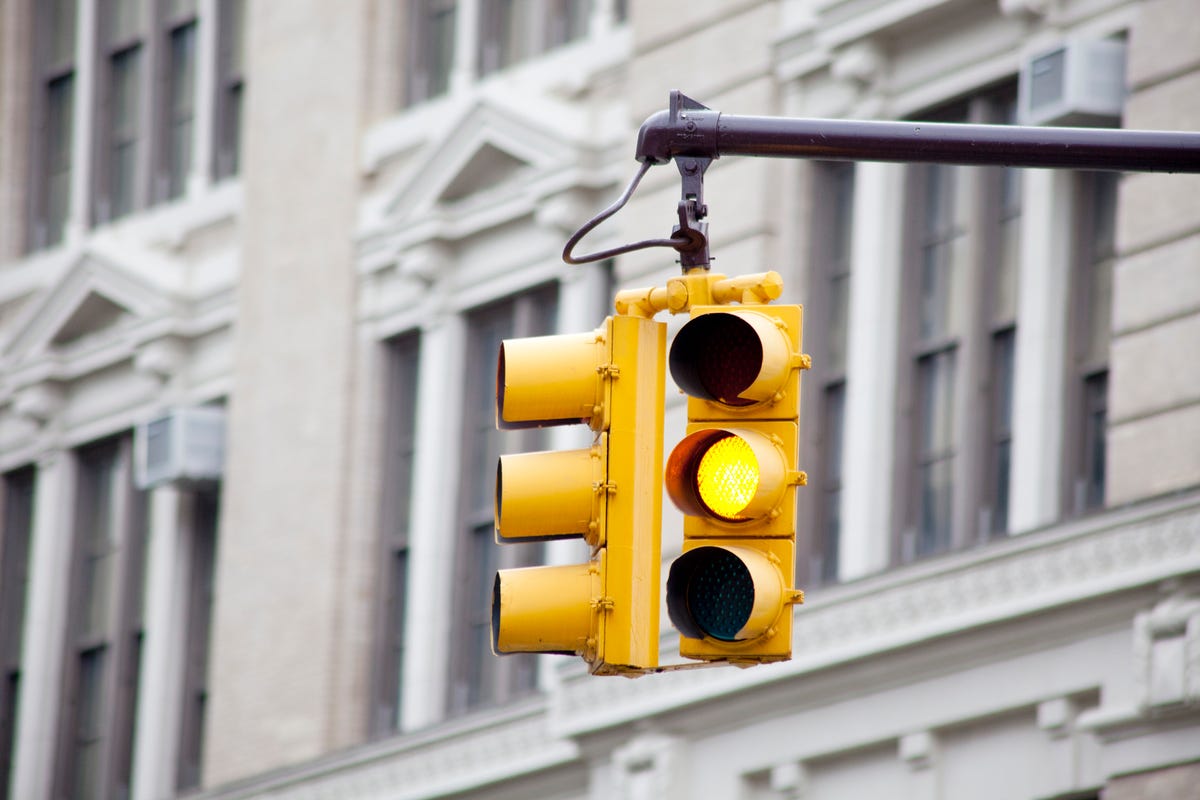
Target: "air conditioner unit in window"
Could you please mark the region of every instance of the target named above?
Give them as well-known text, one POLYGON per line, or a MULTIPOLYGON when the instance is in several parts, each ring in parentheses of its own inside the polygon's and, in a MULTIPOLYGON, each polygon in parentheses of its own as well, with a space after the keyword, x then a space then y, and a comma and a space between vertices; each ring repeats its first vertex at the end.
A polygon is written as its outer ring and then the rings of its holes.
POLYGON ((147 489, 169 483, 190 487, 202 487, 219 481, 223 473, 224 451, 225 411, 221 407, 204 406, 174 409, 135 427, 135 476, 139 488, 147 489))
POLYGON ((1026 59, 1021 68, 1019 83, 1020 125, 1109 126, 1119 124, 1125 98, 1125 42, 1116 40, 1069 39, 1055 49, 1026 59))

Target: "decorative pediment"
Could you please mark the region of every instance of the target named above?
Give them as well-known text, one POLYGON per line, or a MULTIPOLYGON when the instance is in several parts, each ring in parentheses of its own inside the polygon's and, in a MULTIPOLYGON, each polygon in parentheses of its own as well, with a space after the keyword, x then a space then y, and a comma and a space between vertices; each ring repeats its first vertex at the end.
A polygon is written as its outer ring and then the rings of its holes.
POLYGON ((426 215, 439 207, 501 198, 507 194, 519 193, 522 187, 542 174, 579 163, 579 147, 554 126, 528 116, 493 99, 484 99, 471 106, 453 123, 447 136, 433 139, 429 147, 417 156, 419 164, 392 194, 387 206, 388 217, 404 219, 426 215))
POLYGON ((101 338, 107 332, 116 332, 141 319, 156 317, 170 310, 170 302, 157 290, 94 253, 85 253, 63 271, 59 278, 40 292, 26 307, 3 351, 3 356, 18 363, 67 348, 85 339, 101 338))

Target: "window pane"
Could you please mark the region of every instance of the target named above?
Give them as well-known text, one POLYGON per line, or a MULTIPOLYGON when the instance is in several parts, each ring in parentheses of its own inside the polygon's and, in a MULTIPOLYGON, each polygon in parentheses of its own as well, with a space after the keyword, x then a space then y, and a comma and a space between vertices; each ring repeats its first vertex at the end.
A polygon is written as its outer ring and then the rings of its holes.
POLYGON ((244 24, 245 5, 243 0, 220 0, 218 29, 220 37, 215 122, 215 149, 213 167, 214 176, 219 179, 237 174, 240 168, 240 133, 244 80, 244 24))
POLYGON ((192 146, 192 128, 194 112, 195 52, 196 26, 194 22, 175 29, 170 33, 169 112, 166 147, 167 197, 174 198, 183 195, 190 167, 192 146))
POLYGON ((141 34, 144 29, 144 9, 142 0, 110 0, 109 14, 110 33, 109 42, 113 44, 119 44, 141 34))
POLYGON ((1012 419, 1012 397, 1015 345, 1015 329, 1009 328, 994 335, 992 339, 992 381, 991 418, 989 425, 991 432, 990 443, 991 451, 989 468, 990 484, 985 504, 989 510, 990 520, 988 533, 1004 533, 1008 526, 1009 472, 1012 419))
POLYGON ((1105 472, 1108 376, 1106 371, 1089 377, 1084 383, 1084 469, 1082 481, 1082 510, 1089 510, 1101 507, 1104 503, 1105 487, 1105 472))
POLYGON ((958 327, 956 318, 955 287, 961 265, 967 260, 969 254, 965 250, 965 236, 955 218, 957 172, 955 167, 936 165, 926 168, 925 192, 922 223, 923 237, 920 266, 919 287, 920 306, 918 336, 923 340, 954 334, 958 327))
POLYGON ((49 52, 49 66, 57 67, 74 62, 76 34, 76 8, 77 0, 51 0, 48 24, 50 45, 49 52))
POLYGON ((119 488, 118 451, 116 447, 104 447, 91 451, 81 458, 81 501, 77 534, 80 538, 81 582, 81 596, 79 608, 82 615, 78 632, 83 637, 103 636, 109 629, 111 605, 114 592, 112 573, 115 565, 117 508, 114 499, 119 488))
POLYGON ((72 762, 75 766, 75 785, 74 798, 98 798, 102 796, 101 765, 104 708, 105 660, 106 652, 102 647, 81 653, 78 664, 79 670, 75 733, 72 762))
POLYGON ((925 460, 948 451, 954 446, 954 411, 955 351, 951 349, 921 359, 918 364, 919 395, 918 399, 919 433, 917 439, 919 457, 925 460))
POLYGON ((826 387, 824 395, 824 432, 822 460, 824 471, 820 484, 822 488, 820 529, 816 555, 819 560, 819 576, 822 581, 832 581, 837 579, 839 565, 840 509, 842 478, 842 451, 843 447, 845 383, 837 383, 826 387))
POLYGON ((587 33, 588 21, 591 10, 590 0, 552 0, 548 12, 548 20, 545 47, 549 49, 583 37, 587 33))
POLYGON ((31 467, 8 473, 0 483, 0 509, 3 513, 0 523, 0 639, 0 798, 7 798, 14 746, 19 693, 22 641, 25 615, 35 487, 35 470, 31 467))
POLYGON ((470 535, 469 546, 471 568, 468 574, 468 591, 470 598, 467 622, 467 644, 466 659, 469 672, 466 702, 467 708, 491 703, 495 700, 497 688, 493 676, 498 662, 491 652, 491 608, 493 576, 497 569, 497 546, 494 541, 494 529, 491 523, 474 528, 470 535))
POLYGON ((449 87, 449 80, 452 69, 455 50, 455 26, 456 14, 454 5, 442 3, 430 10, 428 21, 428 51, 423 69, 427 82, 423 97, 431 97, 445 93, 449 87))
POLYGON ((166 14, 168 19, 177 19, 190 16, 196 14, 196 0, 167 0, 167 9, 166 14))
POLYGON ((1020 249, 1020 222, 1021 216, 1020 193, 1021 171, 1017 169, 1007 168, 1002 170, 1000 185, 999 255, 996 262, 998 269, 992 301, 993 322, 1001 323, 1016 319, 1017 281, 1019 271, 1020 249))
POLYGON ((135 47, 113 55, 111 62, 111 97, 109 187, 109 218, 113 220, 134 210, 138 147, 140 51, 135 47))
POLYGON ((195 494, 193 554, 189 584, 183 702, 180 724, 180 742, 176 775, 176 789, 199 787, 203 752, 203 732, 206 713, 208 648, 214 580, 214 566, 219 508, 219 494, 215 492, 202 492, 195 494))
POLYGON ((915 555, 926 555, 948 550, 951 540, 951 518, 953 487, 953 459, 948 458, 923 465, 919 470, 919 498, 920 508, 915 555))
POLYGON ((1112 275, 1115 241, 1116 198, 1119 175, 1115 173, 1095 173, 1088 176, 1091 190, 1086 201, 1089 206, 1086 210, 1090 235, 1085 245, 1084 282, 1083 292, 1086 299, 1082 357, 1085 364, 1096 365, 1107 363, 1111 323, 1112 275))
POLYGON ((951 541, 951 519, 954 478, 954 418, 955 350, 951 349, 927 356, 918 361, 918 429, 916 438, 917 510, 917 533, 915 555, 923 555, 947 549, 951 541))
POLYGON ((43 244, 55 244, 62 240, 69 211, 71 174, 72 165, 73 99, 74 85, 73 74, 69 74, 48 82, 46 89, 46 193, 43 244))

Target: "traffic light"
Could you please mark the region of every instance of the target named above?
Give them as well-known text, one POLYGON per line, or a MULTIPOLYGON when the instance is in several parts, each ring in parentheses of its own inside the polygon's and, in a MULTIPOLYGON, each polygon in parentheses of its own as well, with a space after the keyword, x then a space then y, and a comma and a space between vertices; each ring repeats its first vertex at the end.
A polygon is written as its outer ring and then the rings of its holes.
POLYGON ((497 425, 505 428, 588 423, 595 435, 592 447, 571 451, 501 455, 497 470, 495 502, 496 535, 498 543, 576 537, 583 538, 592 548, 588 563, 499 570, 493 586, 492 639, 495 653, 536 652, 574 654, 585 658, 593 674, 639 674, 658 665, 662 446, 665 345, 665 325, 642 317, 617 315, 595 332, 505 340, 500 347, 497 375, 497 425))
POLYGON ((680 655, 697 659, 747 664, 788 659, 791 653, 791 604, 803 601, 803 593, 792 587, 795 558, 795 486, 805 483, 805 475, 796 469, 799 407, 799 371, 809 364, 801 349, 802 308, 798 305, 745 304, 691 306, 690 317, 672 342, 669 361, 672 378, 689 397, 686 435, 667 457, 666 486, 670 498, 685 513, 683 552, 670 566, 667 585, 667 608, 672 622, 681 634, 680 655))

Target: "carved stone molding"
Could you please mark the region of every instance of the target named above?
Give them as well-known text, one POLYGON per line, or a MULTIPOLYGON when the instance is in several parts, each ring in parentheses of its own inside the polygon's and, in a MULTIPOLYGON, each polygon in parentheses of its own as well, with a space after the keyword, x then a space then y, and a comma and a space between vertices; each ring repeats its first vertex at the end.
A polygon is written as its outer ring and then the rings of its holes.
POLYGON ((38 426, 46 425, 58 414, 64 404, 65 398, 61 385, 55 382, 44 381, 20 389, 14 395, 12 407, 17 415, 38 426))
POLYGON ((582 671, 565 675, 561 692, 555 699, 554 712, 576 732, 606 727, 708 696, 725 694, 882 653, 981 625, 1022 617, 1200 570, 1200 505, 1194 497, 1170 513, 1110 514, 1090 522, 1086 530, 1078 524, 1062 531, 1042 531, 948 559, 942 566, 918 565, 857 583, 852 592, 823 604, 817 599, 796 611, 793 640, 798 643, 792 661, 743 671, 713 669, 672 674, 668 682, 656 676, 623 682, 590 680, 582 671))

